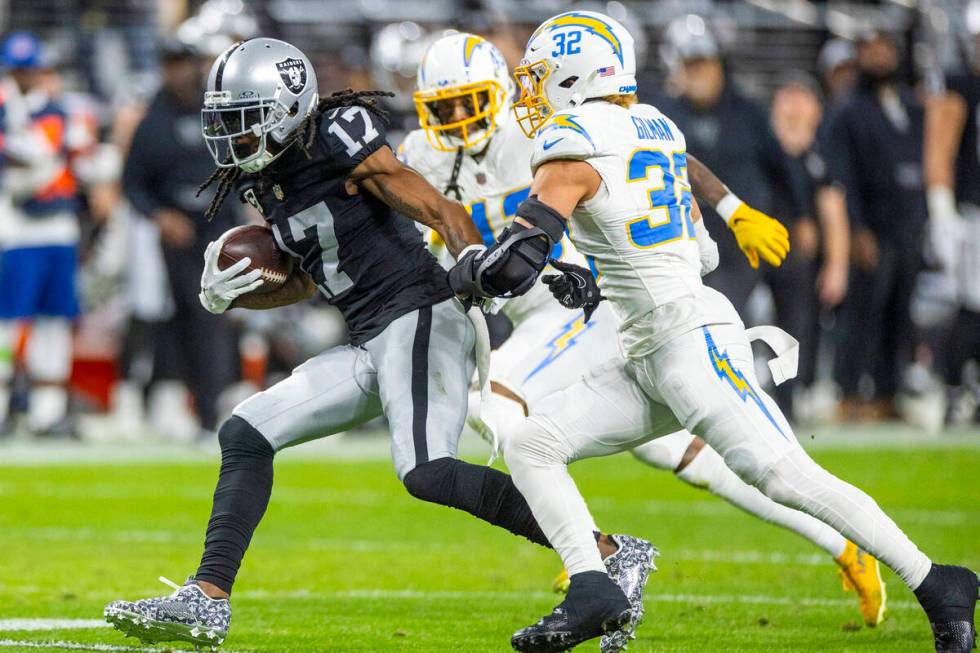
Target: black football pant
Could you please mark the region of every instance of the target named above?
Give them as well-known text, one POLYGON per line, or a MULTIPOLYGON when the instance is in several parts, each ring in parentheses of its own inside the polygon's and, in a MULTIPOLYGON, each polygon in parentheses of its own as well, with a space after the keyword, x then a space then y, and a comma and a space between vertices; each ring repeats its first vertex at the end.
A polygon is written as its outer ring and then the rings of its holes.
POLYGON ((271 493, 274 451, 353 428, 383 414, 388 420, 395 471, 413 497, 466 511, 481 519, 544 546, 549 546, 528 506, 508 475, 488 467, 470 464, 456 459, 457 446, 468 408, 468 393, 474 367, 475 330, 457 300, 452 299, 397 317, 383 332, 359 346, 338 346, 317 355, 295 369, 290 377, 241 403, 218 433, 223 458, 201 564, 195 577, 230 591, 248 543, 266 508, 271 493))

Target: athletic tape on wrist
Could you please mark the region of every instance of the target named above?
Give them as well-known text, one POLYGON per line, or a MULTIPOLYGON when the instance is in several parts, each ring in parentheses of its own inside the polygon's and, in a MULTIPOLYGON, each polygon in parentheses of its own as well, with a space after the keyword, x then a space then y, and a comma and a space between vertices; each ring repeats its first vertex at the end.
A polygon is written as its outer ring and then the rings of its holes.
POLYGON ((714 208, 719 215, 730 225, 735 212, 744 202, 733 193, 729 192, 726 196, 722 198, 714 208))

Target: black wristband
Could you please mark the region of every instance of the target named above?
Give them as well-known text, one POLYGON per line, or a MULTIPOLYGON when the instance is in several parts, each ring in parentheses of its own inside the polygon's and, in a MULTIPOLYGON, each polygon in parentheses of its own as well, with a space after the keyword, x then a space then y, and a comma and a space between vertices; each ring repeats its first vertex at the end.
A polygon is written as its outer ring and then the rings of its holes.
POLYGON ((536 195, 532 195, 521 203, 517 209, 516 215, 522 218, 529 223, 541 229, 553 244, 560 241, 566 229, 566 219, 554 209, 538 199, 536 195))

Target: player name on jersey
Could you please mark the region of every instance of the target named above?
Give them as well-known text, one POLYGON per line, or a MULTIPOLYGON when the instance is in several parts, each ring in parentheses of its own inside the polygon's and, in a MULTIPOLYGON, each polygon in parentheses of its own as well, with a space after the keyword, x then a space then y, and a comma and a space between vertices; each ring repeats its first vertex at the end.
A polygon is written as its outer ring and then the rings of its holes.
POLYGON ((669 125, 665 119, 661 118, 649 118, 637 116, 631 116, 631 120, 637 132, 637 137, 641 139, 660 140, 674 140, 674 135, 669 125))

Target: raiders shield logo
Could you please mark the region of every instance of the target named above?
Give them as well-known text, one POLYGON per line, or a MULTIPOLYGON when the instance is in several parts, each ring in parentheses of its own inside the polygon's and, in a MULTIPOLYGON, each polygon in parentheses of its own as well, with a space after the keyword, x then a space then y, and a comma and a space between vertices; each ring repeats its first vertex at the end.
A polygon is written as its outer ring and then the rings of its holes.
POLYGON ((254 189, 252 188, 247 188, 242 195, 243 199, 256 209, 260 214, 265 215, 264 209, 259 201, 254 189))
POLYGON ((276 66, 283 81, 289 90, 295 94, 299 93, 305 88, 307 80, 307 72, 305 64, 302 60, 294 58, 289 58, 277 63, 276 66))

